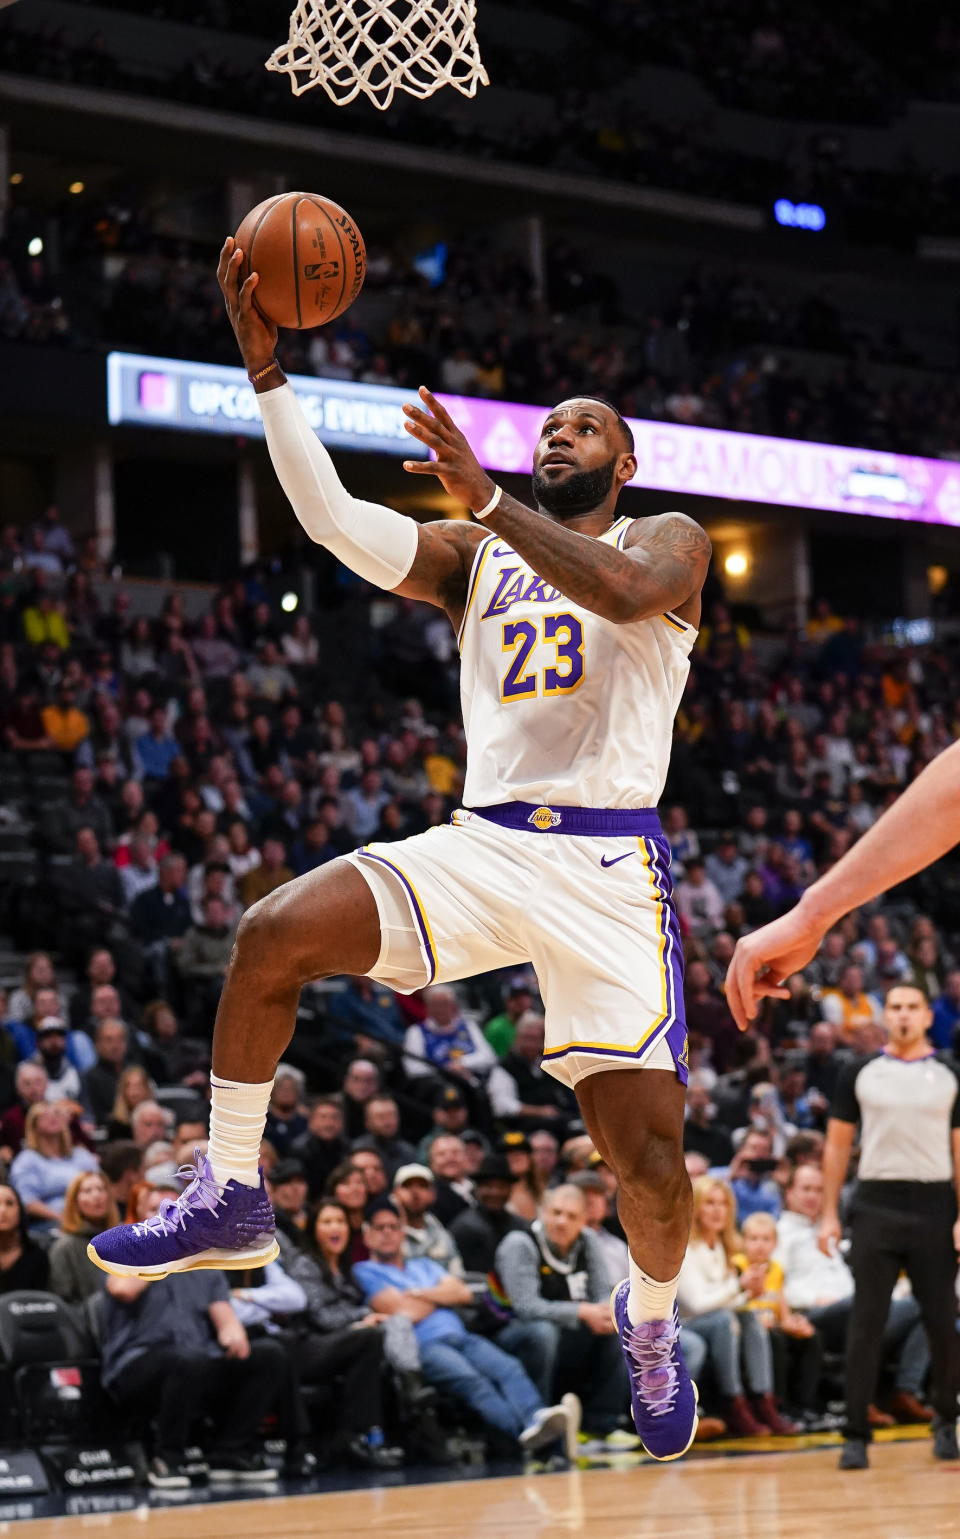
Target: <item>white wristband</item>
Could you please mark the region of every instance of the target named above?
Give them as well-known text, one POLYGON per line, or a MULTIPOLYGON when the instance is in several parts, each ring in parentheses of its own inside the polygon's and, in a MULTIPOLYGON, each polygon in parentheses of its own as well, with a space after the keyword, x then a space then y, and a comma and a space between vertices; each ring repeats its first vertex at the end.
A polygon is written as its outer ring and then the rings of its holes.
POLYGON ((483 509, 475 511, 475 517, 482 520, 489 516, 497 507, 503 495, 503 488, 497 484, 493 496, 483 509))

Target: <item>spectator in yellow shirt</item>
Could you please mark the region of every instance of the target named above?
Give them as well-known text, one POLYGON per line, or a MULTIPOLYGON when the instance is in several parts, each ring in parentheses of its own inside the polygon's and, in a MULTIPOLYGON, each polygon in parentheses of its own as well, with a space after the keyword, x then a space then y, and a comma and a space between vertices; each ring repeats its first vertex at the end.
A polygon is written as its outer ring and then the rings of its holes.
POLYGON ((773 1362, 776 1399, 796 1407, 803 1425, 812 1428, 817 1418, 817 1396, 822 1360, 822 1350, 816 1329, 807 1317, 792 1310, 784 1296, 784 1272, 781 1264, 773 1259, 778 1237, 777 1223, 768 1212, 756 1212, 747 1217, 741 1228, 742 1250, 733 1257, 733 1264, 739 1273, 742 1290, 747 1296, 746 1309, 759 1315, 768 1331, 773 1362))
POLYGON ((31 646, 39 647, 50 641, 62 650, 68 649, 70 644, 70 634, 62 608, 49 593, 39 592, 33 603, 24 609, 23 622, 25 638, 31 646))
POLYGON ((423 766, 432 790, 443 796, 452 795, 459 783, 459 770, 453 759, 441 747, 436 735, 432 734, 428 738, 423 760, 423 766))
POLYGON ((41 714, 44 730, 56 748, 66 753, 72 753, 90 734, 90 722, 85 713, 74 704, 74 691, 65 685, 58 692, 57 702, 45 707, 41 714))

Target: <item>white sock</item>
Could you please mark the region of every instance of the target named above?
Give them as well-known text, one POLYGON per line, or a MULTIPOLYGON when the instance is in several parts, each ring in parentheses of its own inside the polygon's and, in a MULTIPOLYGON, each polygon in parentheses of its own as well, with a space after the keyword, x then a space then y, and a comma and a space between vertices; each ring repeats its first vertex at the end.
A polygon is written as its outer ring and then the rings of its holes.
POLYGON ((222 1186, 233 1180, 254 1187, 259 1185, 260 1148, 273 1082, 253 1084, 221 1079, 211 1073, 212 1103, 207 1157, 217 1182, 222 1186))
POLYGON ((672 1318, 677 1291, 679 1276, 665 1282, 656 1281, 647 1275, 636 1263, 630 1254, 629 1261, 629 1273, 630 1287, 627 1304, 628 1317, 633 1325, 653 1320, 668 1320, 672 1318))

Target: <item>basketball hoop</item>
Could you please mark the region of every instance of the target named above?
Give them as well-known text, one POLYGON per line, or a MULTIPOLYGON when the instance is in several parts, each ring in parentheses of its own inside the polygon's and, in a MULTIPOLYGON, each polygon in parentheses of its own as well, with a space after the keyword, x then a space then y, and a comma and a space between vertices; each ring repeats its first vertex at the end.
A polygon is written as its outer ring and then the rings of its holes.
POLYGON ((489 85, 475 36, 476 0, 299 0, 290 21, 290 38, 267 61, 268 70, 289 74, 295 96, 321 84, 335 105, 345 106, 363 92, 381 111, 389 107, 398 89, 424 100, 446 84, 472 98, 480 84, 489 85))

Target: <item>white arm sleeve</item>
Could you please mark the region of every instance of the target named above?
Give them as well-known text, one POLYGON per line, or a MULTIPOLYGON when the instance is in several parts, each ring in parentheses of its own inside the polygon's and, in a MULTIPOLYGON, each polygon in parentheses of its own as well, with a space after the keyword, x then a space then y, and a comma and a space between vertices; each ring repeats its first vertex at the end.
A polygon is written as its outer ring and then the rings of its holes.
POLYGON ((258 395, 268 449, 278 479, 307 535, 316 543, 321 544, 359 576, 384 590, 396 589, 411 568, 419 545, 418 526, 414 521, 385 507, 353 498, 341 484, 328 453, 309 426, 292 386, 286 382, 282 387, 258 395))

